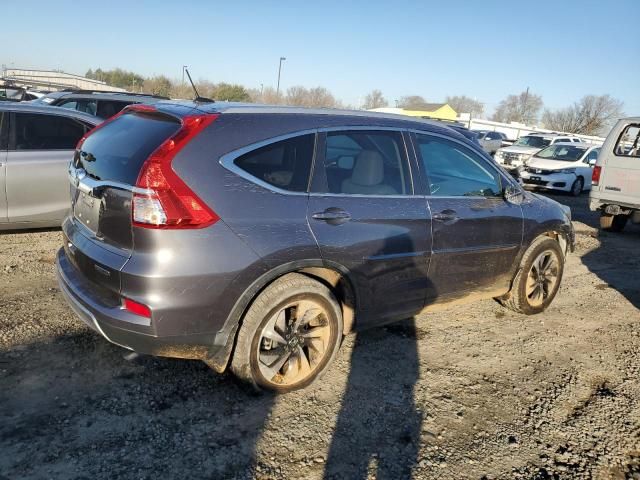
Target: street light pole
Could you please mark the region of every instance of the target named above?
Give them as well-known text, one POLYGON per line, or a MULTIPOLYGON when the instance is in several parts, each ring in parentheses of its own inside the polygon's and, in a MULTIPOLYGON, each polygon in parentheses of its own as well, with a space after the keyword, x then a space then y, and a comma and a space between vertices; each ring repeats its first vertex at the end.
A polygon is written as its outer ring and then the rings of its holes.
POLYGON ((182 85, 184 85, 184 81, 185 69, 189 67, 187 65, 183 65, 182 68, 182 85))
POLYGON ((284 57, 280 57, 279 62, 278 76, 277 85, 277 96, 279 96, 279 90, 280 84, 281 72, 282 62, 287 59, 284 57))

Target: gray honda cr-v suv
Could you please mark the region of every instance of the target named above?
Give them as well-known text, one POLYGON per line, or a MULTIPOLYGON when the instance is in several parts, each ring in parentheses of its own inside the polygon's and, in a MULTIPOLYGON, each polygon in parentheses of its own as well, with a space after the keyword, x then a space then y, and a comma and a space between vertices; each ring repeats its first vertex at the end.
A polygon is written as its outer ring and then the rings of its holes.
POLYGON ((64 246, 57 255, 57 269, 62 292, 80 317, 107 340, 140 353, 204 360, 219 372, 229 366, 237 376, 258 387, 282 392, 305 387, 329 368, 345 333, 412 316, 435 305, 473 298, 495 298, 519 312, 531 314, 545 310, 559 289, 566 252, 574 245, 569 209, 547 199, 525 192, 477 146, 446 126, 400 117, 367 113, 244 105, 161 102, 151 106, 131 106, 90 133, 79 145, 70 169, 72 209, 63 224, 64 246))

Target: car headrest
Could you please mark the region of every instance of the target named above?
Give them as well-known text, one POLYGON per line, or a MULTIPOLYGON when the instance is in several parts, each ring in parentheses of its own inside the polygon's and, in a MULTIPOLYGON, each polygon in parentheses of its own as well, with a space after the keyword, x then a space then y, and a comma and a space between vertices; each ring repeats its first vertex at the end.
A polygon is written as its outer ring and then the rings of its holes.
POLYGON ((352 183, 363 186, 372 186, 380 184, 384 176, 384 168, 383 159, 380 153, 372 150, 364 150, 357 156, 351 178, 352 183))

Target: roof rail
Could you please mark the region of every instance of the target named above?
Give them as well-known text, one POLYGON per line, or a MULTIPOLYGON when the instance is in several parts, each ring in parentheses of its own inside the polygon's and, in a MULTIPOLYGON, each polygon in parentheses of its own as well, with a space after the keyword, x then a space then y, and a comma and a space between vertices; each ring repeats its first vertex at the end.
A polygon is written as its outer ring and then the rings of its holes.
POLYGON ((106 90, 86 89, 66 88, 62 90, 58 90, 61 92, 72 93, 97 94, 116 94, 132 96, 141 96, 169 100, 169 97, 154 94, 130 92, 126 91, 122 92, 106 90))

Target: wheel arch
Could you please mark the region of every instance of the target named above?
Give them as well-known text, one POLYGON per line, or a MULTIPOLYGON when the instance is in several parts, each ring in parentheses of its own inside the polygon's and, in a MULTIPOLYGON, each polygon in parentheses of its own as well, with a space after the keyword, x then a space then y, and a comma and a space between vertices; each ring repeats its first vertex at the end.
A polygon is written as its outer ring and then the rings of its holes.
POLYGON ((279 265, 265 272, 260 276, 247 288, 236 302, 227 318, 223 327, 216 337, 214 343, 216 347, 204 361, 212 368, 222 374, 226 369, 236 344, 238 331, 246 312, 252 303, 268 285, 285 275, 292 273, 300 273, 315 279, 329 288, 336 297, 341 307, 343 318, 343 334, 347 334, 353 331, 357 306, 357 297, 355 288, 348 269, 337 263, 320 259, 294 261, 279 265))

